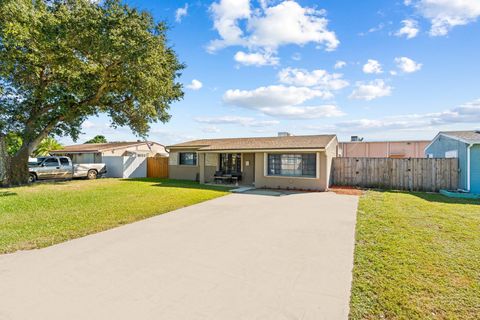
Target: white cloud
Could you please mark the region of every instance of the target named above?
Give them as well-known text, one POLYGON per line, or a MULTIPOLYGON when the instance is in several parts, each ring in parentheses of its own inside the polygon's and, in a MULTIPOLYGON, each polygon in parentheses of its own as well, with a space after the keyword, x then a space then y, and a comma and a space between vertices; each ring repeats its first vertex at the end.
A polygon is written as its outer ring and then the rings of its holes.
POLYGON ((337 106, 333 105, 322 105, 318 106, 289 106, 269 107, 261 108, 260 111, 267 115, 283 118, 294 119, 315 119, 320 118, 339 117, 345 115, 337 106))
POLYGON ((188 12, 188 4, 187 2, 184 6, 184 7, 179 8, 176 10, 175 17, 176 22, 180 23, 182 21, 183 17, 187 16, 188 12))
POLYGON ((82 125, 82 129, 88 129, 92 128, 96 126, 95 123, 91 122, 93 121, 87 120, 83 122, 82 125))
MULTIPOLYGON (((152 127, 150 131, 150 139, 154 141, 159 141, 163 144, 167 145, 181 142, 191 140, 198 139, 199 137, 186 132, 186 130, 175 131, 174 129, 170 128, 167 129, 163 126, 157 125, 152 127)), ((107 136, 107 140, 111 140, 108 138, 107 136)))
POLYGON ((399 37, 405 36, 407 39, 411 39, 416 37, 419 31, 418 24, 418 22, 412 19, 406 19, 402 21, 403 27, 396 32, 395 35, 399 37))
POLYGON ((263 15, 254 15, 249 22, 249 27, 253 32, 249 40, 252 45, 274 49, 282 45, 292 44, 303 45, 310 42, 325 45, 326 50, 335 50, 339 43, 334 32, 327 30, 328 20, 324 17, 325 11, 300 6, 296 1, 284 1, 277 5, 266 8, 263 15))
POLYGON ((377 60, 370 59, 369 58, 367 62, 363 67, 363 72, 369 74, 378 74, 383 72, 381 65, 377 60))
POLYGON ((324 70, 319 69, 310 71, 303 69, 289 68, 285 68, 278 73, 278 77, 280 82, 286 84, 298 86, 317 87, 318 89, 329 90, 339 90, 349 85, 349 84, 346 80, 342 79, 342 74, 335 73, 331 74, 324 70))
POLYGON ((480 15, 480 1, 476 0, 410 0, 403 2, 407 5, 413 5, 420 14, 431 22, 430 36, 445 36, 454 27, 468 24, 475 21, 480 15))
POLYGON ((384 81, 385 80, 377 79, 367 83, 363 82, 356 82, 356 88, 349 97, 352 99, 364 100, 369 101, 378 98, 391 95, 392 87, 387 85, 384 81))
POLYGON ((380 31, 385 27, 385 24, 381 23, 380 24, 376 26, 369 29, 368 30, 367 32, 360 32, 359 35, 361 36, 365 36, 369 33, 372 33, 380 31))
POLYGON ((243 46, 252 51, 262 50, 266 52, 275 52, 280 46, 292 44, 301 45, 312 43, 324 46, 326 50, 334 50, 339 44, 336 34, 328 29, 328 21, 325 17, 325 11, 301 6, 295 1, 283 1, 275 5, 270 6, 270 1, 261 1, 260 8, 252 8, 249 0, 221 0, 210 5, 214 23, 214 27, 219 34, 220 38, 210 42, 207 49, 211 52, 230 46, 243 46))
POLYGON ((336 62, 334 66, 334 69, 339 69, 343 68, 348 64, 344 61, 339 60, 339 61, 336 62))
POLYGON ((279 62, 279 58, 274 56, 270 53, 246 53, 242 51, 238 51, 234 56, 234 60, 244 65, 249 66, 258 66, 277 65, 279 62))
POLYGON ((303 87, 276 85, 266 87, 262 87, 252 90, 229 90, 224 94, 223 99, 226 104, 232 105, 258 111, 266 115, 279 118, 298 119, 311 119, 325 117, 335 117, 345 115, 336 105, 328 105, 306 106, 300 105, 309 100, 316 98, 323 98, 330 97, 330 94, 321 90, 303 87))
POLYGON ((217 117, 199 117, 195 118, 196 122, 214 125, 218 125, 235 124, 247 127, 262 127, 273 126, 281 123, 277 120, 257 120, 253 118, 249 117, 233 116, 221 116, 217 117))
POLYGON ((480 99, 459 106, 442 112, 419 114, 400 115, 378 119, 360 119, 336 123, 333 128, 337 131, 343 132, 378 131, 401 129, 407 129, 435 127, 450 125, 469 124, 467 123, 476 124, 480 123, 480 99))
POLYGON ((196 79, 193 79, 191 83, 186 86, 189 89, 194 90, 198 90, 202 88, 203 86, 202 82, 196 79))
POLYGON ((207 127, 202 127, 201 130, 206 133, 216 133, 220 132, 220 129, 215 126, 205 126, 207 127))
POLYGON ((418 63, 411 59, 406 57, 397 57, 396 59, 395 57, 395 62, 400 70, 405 73, 412 73, 420 70, 423 64, 419 63, 418 63))
POLYGON ((272 107, 281 106, 298 105, 308 100, 315 98, 331 98, 331 93, 320 90, 317 90, 305 87, 301 87, 278 85, 272 85, 265 87, 260 87, 253 90, 247 90, 231 89, 226 91, 223 97, 225 103, 251 109, 256 109, 264 107, 272 107))
POLYGON ((210 10, 213 14, 214 22, 214 27, 220 35, 221 39, 212 41, 208 47, 209 51, 214 51, 223 47, 234 45, 240 45, 245 44, 245 40, 242 40, 243 32, 239 25, 239 20, 250 18, 251 13, 250 8, 250 0, 222 0, 218 3, 214 3, 210 6, 210 10))

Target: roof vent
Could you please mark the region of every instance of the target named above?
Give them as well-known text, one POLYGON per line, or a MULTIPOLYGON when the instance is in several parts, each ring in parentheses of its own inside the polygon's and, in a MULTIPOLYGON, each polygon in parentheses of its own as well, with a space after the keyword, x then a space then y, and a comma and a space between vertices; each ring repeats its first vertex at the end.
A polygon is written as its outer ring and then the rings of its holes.
POLYGON ((278 137, 285 137, 292 136, 292 134, 288 132, 278 132, 278 137))

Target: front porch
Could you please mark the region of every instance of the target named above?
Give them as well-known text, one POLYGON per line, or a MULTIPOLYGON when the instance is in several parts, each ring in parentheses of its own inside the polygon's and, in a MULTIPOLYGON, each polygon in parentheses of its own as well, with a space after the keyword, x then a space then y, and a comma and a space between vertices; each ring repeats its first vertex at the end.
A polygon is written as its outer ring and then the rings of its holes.
POLYGON ((253 186, 255 181, 255 153, 246 153, 202 152, 198 152, 199 168, 199 177, 200 183, 229 185, 236 186, 253 186))

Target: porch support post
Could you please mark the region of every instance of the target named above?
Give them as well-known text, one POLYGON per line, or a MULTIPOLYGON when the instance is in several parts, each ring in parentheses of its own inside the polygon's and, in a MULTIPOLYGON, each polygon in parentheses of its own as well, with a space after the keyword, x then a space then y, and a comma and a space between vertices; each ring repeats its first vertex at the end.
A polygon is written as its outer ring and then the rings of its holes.
POLYGON ((205 182, 205 153, 200 153, 198 154, 199 160, 199 182, 202 184, 206 183, 205 182))

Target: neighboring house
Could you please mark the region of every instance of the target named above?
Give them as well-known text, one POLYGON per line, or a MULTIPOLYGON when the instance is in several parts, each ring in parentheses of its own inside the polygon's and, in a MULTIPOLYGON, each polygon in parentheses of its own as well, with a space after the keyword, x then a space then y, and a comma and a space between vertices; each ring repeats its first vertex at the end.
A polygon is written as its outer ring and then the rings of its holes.
POLYGON ((107 168, 107 177, 124 178, 139 178, 147 176, 147 158, 156 156, 167 157, 168 154, 164 146, 155 142, 144 141, 140 142, 115 142, 107 143, 85 144, 66 146, 60 150, 56 150, 49 152, 53 155, 62 155, 70 157, 74 163, 105 163, 107 168))
POLYGON ((339 147, 342 157, 356 157, 379 158, 425 158, 424 149, 431 142, 428 140, 421 140, 417 141, 413 140, 414 141, 387 141, 367 142, 363 141, 341 142, 339 143, 339 147))
POLYGON ((66 146, 59 150, 54 150, 49 153, 53 155, 58 155, 69 156, 74 163, 103 163, 103 156, 130 156, 132 155, 140 157, 161 156, 169 156, 164 146, 158 143, 149 141, 137 141, 135 142, 118 142, 102 143, 82 144, 66 146))
POLYGON ((249 138, 211 139, 190 141, 166 147, 170 151, 169 166, 169 177, 175 179, 198 180, 202 183, 210 183, 215 181, 215 175, 224 174, 241 175, 240 185, 250 185, 260 188, 273 188, 315 190, 324 191, 329 187, 332 158, 336 157, 338 143, 336 135, 292 136, 283 134, 277 137, 249 138))
POLYGON ((458 158, 460 171, 459 176, 459 189, 465 190, 474 193, 480 193, 480 131, 448 131, 444 132, 439 132, 429 145, 425 149, 425 154, 430 158, 458 158))

